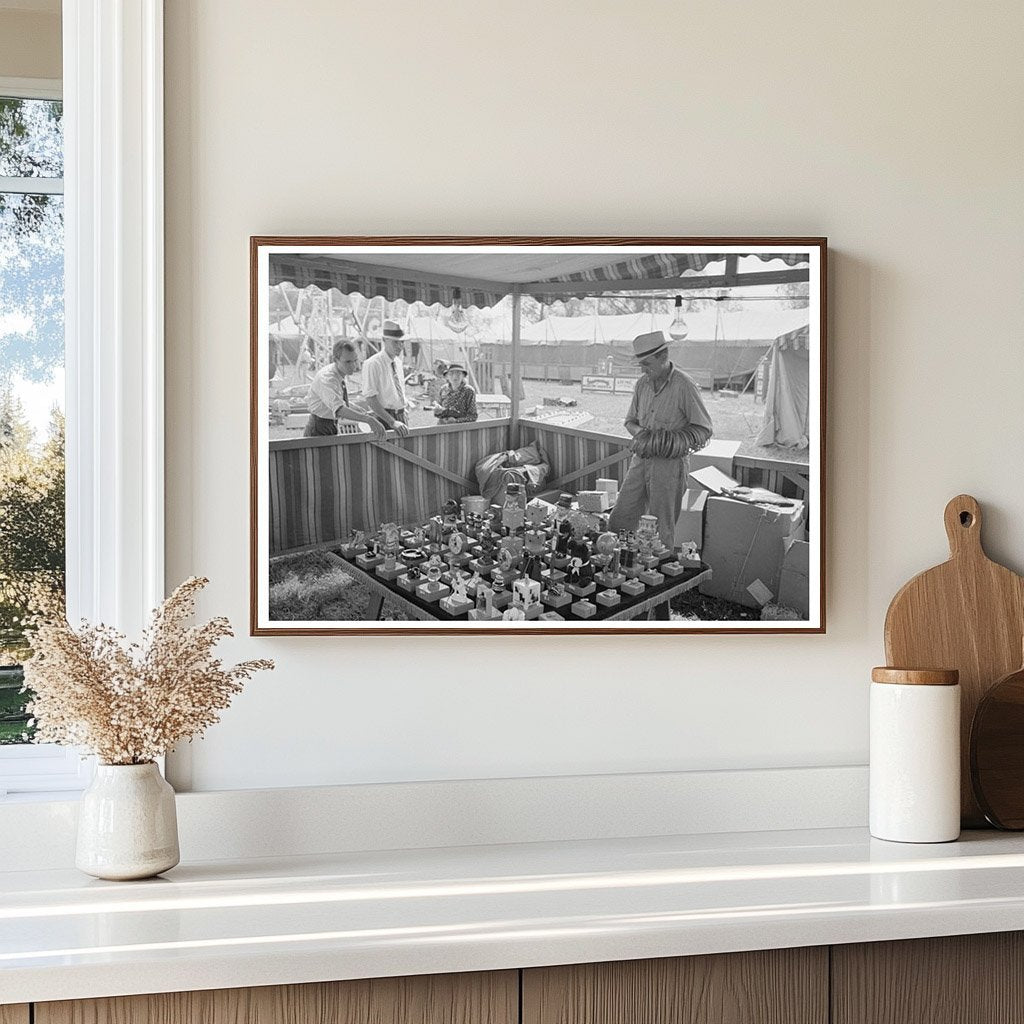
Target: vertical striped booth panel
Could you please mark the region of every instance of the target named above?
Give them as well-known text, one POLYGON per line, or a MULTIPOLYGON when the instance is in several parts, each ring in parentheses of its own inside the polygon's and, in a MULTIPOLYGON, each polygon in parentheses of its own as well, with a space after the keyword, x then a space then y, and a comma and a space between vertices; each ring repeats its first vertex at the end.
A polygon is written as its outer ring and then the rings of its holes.
POLYGON ((547 451, 551 466, 551 475, 545 488, 552 489, 563 487, 570 491, 594 489, 598 478, 615 478, 621 482, 624 478, 629 456, 628 449, 630 439, 524 420, 520 424, 520 444, 524 446, 536 441, 547 451))
POLYGON ((807 502, 810 490, 809 479, 809 468, 807 464, 780 460, 773 460, 747 456, 737 456, 734 460, 734 477, 744 486, 763 487, 785 497, 801 500, 807 502))
POLYGON ((404 459, 387 449, 352 436, 270 442, 268 494, 271 556, 334 545, 346 539, 352 529, 376 529, 382 521, 415 524, 438 512, 446 500, 477 491, 472 468, 484 456, 508 447, 508 420, 498 420, 479 423, 417 430, 404 439, 394 439, 391 443, 418 458, 466 481, 458 483, 424 466, 404 459))

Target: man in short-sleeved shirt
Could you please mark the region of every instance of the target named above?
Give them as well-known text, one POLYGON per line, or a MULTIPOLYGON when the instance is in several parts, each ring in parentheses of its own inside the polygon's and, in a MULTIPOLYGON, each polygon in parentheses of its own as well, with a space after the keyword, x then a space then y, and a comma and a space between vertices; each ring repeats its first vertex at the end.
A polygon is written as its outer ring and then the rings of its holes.
POLYGON ((383 438, 384 432, 380 422, 374 417, 352 406, 349 399, 346 377, 356 372, 359 366, 357 349, 353 342, 343 340, 335 343, 332 350, 332 362, 315 373, 306 399, 310 414, 304 433, 304 437, 333 436, 338 433, 338 419, 368 423, 375 438, 383 438))
POLYGON ((636 530, 642 513, 657 515, 659 535, 668 547, 674 547, 675 525, 681 506, 687 473, 687 454, 705 447, 712 435, 712 422, 696 385, 688 375, 674 367, 669 359, 668 344, 662 332, 655 332, 634 338, 634 354, 644 373, 635 388, 624 426, 633 438, 633 456, 609 523, 610 529, 616 532, 636 530))
POLYGON ((381 350, 366 360, 362 370, 362 395, 368 406, 387 426, 402 435, 408 433, 406 416, 407 402, 404 380, 404 368, 402 361, 404 331, 391 320, 384 322, 382 346, 381 350))

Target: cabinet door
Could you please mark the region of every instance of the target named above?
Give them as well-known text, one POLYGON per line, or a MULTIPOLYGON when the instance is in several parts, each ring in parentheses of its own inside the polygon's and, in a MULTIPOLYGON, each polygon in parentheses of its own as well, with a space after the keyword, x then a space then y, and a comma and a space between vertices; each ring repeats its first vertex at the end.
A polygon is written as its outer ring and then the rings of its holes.
POLYGON ((28 1004, 12 1005, 0 1006, 0 1024, 29 1024, 30 1018, 28 1004))
POLYGON ((523 1024, 826 1024, 828 1017, 828 965, 827 948, 814 948, 764 951, 533 969, 523 972, 523 1024))
POLYGON ((518 979, 516 971, 496 972, 445 975, 135 996, 35 1004, 35 1024, 518 1024, 518 979))
POLYGON ((989 934, 832 946, 832 999, 834 1024, 970 1024, 1010 1024, 1024 1020, 1024 933, 997 933, 989 934))

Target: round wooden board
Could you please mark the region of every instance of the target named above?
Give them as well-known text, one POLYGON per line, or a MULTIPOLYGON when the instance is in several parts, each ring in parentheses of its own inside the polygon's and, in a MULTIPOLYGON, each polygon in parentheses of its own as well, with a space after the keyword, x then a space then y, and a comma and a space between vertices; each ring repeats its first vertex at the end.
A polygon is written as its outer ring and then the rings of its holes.
POLYGON ((997 827, 1014 830, 1024 829, 1024 667, 998 681, 984 696, 978 706, 971 731, 970 744, 970 778, 976 800, 988 821, 997 827))

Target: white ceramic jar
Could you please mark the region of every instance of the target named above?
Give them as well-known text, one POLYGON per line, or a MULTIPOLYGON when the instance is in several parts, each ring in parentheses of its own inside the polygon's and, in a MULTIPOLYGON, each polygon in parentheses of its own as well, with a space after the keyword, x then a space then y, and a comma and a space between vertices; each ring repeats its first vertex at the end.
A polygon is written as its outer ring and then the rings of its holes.
POLYGON ((907 843, 935 843, 956 840, 960 833, 961 768, 960 751, 960 689, 957 670, 910 670, 876 667, 872 673, 870 706, 870 833, 874 838, 907 843))
POLYGON ((151 877, 174 866, 180 861, 174 789, 164 780, 155 762, 137 765, 97 765, 93 781, 83 794, 80 803, 76 858, 76 866, 83 872, 102 879, 125 880, 151 877))

